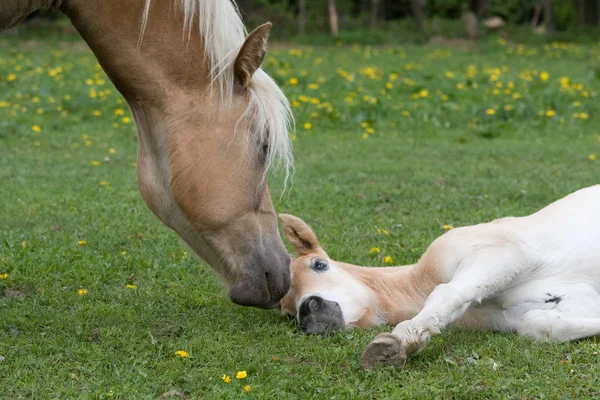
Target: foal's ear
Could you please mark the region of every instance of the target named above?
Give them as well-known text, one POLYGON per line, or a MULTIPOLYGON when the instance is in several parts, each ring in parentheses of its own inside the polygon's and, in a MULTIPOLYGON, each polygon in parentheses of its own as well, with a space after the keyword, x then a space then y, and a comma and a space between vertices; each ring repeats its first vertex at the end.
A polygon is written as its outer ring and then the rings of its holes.
POLYGON ((272 25, 269 21, 253 30, 246 38, 236 58, 234 65, 234 72, 236 80, 244 86, 248 85, 254 73, 260 66, 263 61, 266 54, 268 36, 272 26, 272 25))
POLYGON ((279 214, 279 217, 283 224, 284 230, 284 234, 287 239, 292 245, 299 256, 306 255, 312 253, 325 253, 321 247, 315 234, 305 222, 295 216, 287 214, 279 214))

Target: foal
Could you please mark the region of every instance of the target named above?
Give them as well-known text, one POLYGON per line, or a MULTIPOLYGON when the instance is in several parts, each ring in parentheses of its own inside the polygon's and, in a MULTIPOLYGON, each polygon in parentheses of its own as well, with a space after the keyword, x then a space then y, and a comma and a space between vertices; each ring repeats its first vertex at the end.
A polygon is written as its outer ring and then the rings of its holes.
POLYGON ((292 283, 290 291, 280 302, 282 312, 297 316, 300 328, 307 333, 325 334, 346 326, 371 327, 382 324, 396 324, 393 332, 378 335, 364 351, 361 361, 362 368, 371 368, 378 362, 402 366, 408 355, 420 352, 432 336, 451 323, 468 328, 520 333, 541 341, 566 341, 600 334, 600 184, 573 193, 529 216, 499 219, 489 223, 453 229, 434 241, 416 264, 402 267, 365 268, 331 260, 319 243, 315 234, 302 220, 290 215, 280 214, 286 236, 300 257, 292 262, 292 283))

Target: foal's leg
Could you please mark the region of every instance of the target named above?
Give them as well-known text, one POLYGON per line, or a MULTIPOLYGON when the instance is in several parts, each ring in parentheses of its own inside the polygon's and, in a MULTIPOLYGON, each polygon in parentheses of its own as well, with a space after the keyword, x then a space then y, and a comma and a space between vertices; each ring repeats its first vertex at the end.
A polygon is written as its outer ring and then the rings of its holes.
POLYGON ((554 341, 559 342, 563 342, 587 337, 600 335, 600 318, 576 317, 569 316, 562 312, 555 310, 533 310, 526 313, 517 325, 517 332, 522 335, 530 336, 536 340, 543 342, 554 341))
POLYGON ((385 333, 377 336, 365 350, 361 359, 361 367, 366 368, 372 368, 378 362, 396 365, 404 364, 406 356, 420 352, 425 346, 432 336, 461 316, 473 302, 480 302, 484 299, 491 297, 507 287, 523 272, 526 265, 518 248, 512 246, 504 248, 490 247, 478 250, 459 261, 452 279, 446 284, 438 285, 428 297, 423 308, 413 319, 404 321, 397 325, 391 334, 385 333))
MULTIPOLYGON (((555 296, 553 300, 540 303, 539 308, 531 309, 521 313, 517 304, 511 312, 521 316, 516 323, 516 329, 519 334, 526 335, 543 342, 550 341, 562 342, 587 337, 600 335, 600 296, 593 286, 586 284, 560 286, 552 293, 560 293, 560 296, 555 296)), ((529 304, 523 306, 530 308, 529 304)))

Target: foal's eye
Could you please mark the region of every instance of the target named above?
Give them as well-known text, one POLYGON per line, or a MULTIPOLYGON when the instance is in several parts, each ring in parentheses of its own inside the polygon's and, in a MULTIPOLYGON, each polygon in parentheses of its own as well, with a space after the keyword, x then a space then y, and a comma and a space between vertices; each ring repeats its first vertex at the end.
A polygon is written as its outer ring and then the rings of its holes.
POLYGON ((321 259, 315 259, 312 263, 311 268, 312 266, 312 269, 318 272, 321 272, 326 270, 329 268, 329 264, 328 261, 321 259))

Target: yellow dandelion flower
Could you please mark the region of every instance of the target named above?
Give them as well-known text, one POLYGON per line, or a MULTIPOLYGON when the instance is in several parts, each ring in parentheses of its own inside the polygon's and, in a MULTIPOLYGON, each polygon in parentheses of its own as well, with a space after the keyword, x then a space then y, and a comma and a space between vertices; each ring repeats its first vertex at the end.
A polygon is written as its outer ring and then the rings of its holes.
POLYGON ((16 78, 16 74, 12 73, 11 73, 7 76, 7 80, 10 82, 15 80, 16 78))
POLYGON ((174 353, 182 358, 190 358, 190 354, 188 352, 181 350, 177 351, 174 353))
POLYGON ((126 288, 129 289, 136 289, 136 285, 131 284, 127 283, 129 284, 126 284, 126 288))
POLYGON ((125 113, 123 109, 119 108, 114 110, 114 115, 116 116, 120 116, 125 114, 123 113, 125 113))
POLYGON ((31 129, 35 132, 37 133, 41 132, 41 127, 38 125, 33 125, 31 129))
POLYGON ((366 132, 370 134, 374 134, 375 133, 375 129, 371 127, 367 127, 369 128, 366 128, 366 132))
POLYGON ((556 115, 556 112, 553 110, 547 110, 545 114, 548 117, 552 117, 556 115))
POLYGON ((507 104, 505 105, 504 106, 504 110, 509 111, 513 109, 513 106, 511 104, 507 104))
POLYGON ((224 383, 229 384, 231 381, 231 377, 225 374, 221 376, 221 380, 222 379, 224 383))
POLYGON ((580 118, 583 119, 587 120, 589 117, 588 113, 584 112, 580 113, 580 118))
POLYGON ((105 186, 109 185, 109 182, 105 181, 101 181, 99 184, 101 185, 99 186, 105 186))
POLYGON ((441 100, 443 101, 447 101, 449 98, 449 96, 445 94, 441 96, 441 100))
POLYGON ((78 244, 82 246, 88 245, 87 244, 86 240, 81 240, 77 242, 79 243, 78 244))
POLYGON ((122 122, 126 124, 130 123, 131 121, 130 117, 126 117, 128 116, 122 118, 122 122))
POLYGON ((387 89, 391 89, 393 88, 393 84, 391 82, 387 82, 385 86, 387 89))
POLYGON ((452 225, 446 224, 444 226, 443 224, 443 229, 446 230, 450 230, 454 228, 452 225))
POLYGON ((384 235, 389 235, 389 231, 385 229, 379 229, 378 227, 378 232, 384 235))
POLYGON ((115 154, 116 152, 117 151, 113 148, 111 148, 107 151, 111 154, 115 154))
POLYGON ((293 77, 289 79, 288 82, 290 85, 295 86, 298 84, 298 79, 294 77, 293 77))
POLYGON ((589 160, 592 161, 596 160, 596 155, 594 154, 589 154, 588 157, 589 160))
POLYGON ((310 130, 312 128, 312 124, 309 122, 307 122, 303 124, 303 128, 306 130, 310 130))
POLYGON ((103 113, 99 110, 95 110, 91 113, 95 116, 101 116, 102 114, 103 113))
POLYGON ((244 369, 244 371, 238 371, 236 375, 236 378, 239 379, 243 379, 247 377, 247 373, 244 369))
POLYGON ((80 296, 84 296, 88 294, 88 290, 86 289, 80 289, 79 288, 78 293, 80 296))
POLYGON ((490 108, 486 110, 486 114, 489 115, 495 115, 496 111, 494 110, 496 109, 490 108))
POLYGON ((245 393, 247 393, 251 391, 251 386, 249 385, 245 385, 244 388, 243 387, 245 393))
POLYGON ((546 72, 544 71, 540 73, 540 79, 545 82, 549 80, 549 74, 546 72))
POLYGON ((378 255, 380 253, 380 249, 376 247, 372 248, 371 249, 369 252, 369 255, 374 256, 378 255))
POLYGON ((383 257, 383 261, 385 264, 389 264, 393 262, 393 261, 392 257, 388 256, 384 256, 386 257, 383 257))
POLYGON ((8 278, 8 273, 4 273, 0 274, 0 280, 4 280, 8 278))
POLYGON ((317 90, 319 87, 319 85, 315 83, 312 83, 307 86, 312 90, 317 90))
POLYGON ((428 96, 428 90, 426 89, 422 89, 418 94, 419 96, 423 98, 428 96))
POLYGON ((98 161, 95 160, 90 163, 94 166, 99 166, 102 164, 98 161))
POLYGON ((127 251, 121 251, 120 255, 121 254, 122 255, 126 255, 127 253, 127 251))

